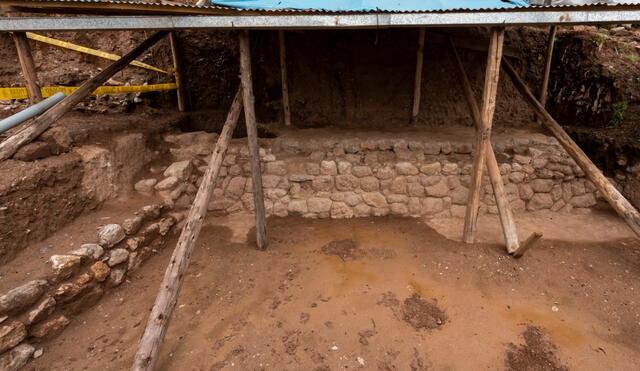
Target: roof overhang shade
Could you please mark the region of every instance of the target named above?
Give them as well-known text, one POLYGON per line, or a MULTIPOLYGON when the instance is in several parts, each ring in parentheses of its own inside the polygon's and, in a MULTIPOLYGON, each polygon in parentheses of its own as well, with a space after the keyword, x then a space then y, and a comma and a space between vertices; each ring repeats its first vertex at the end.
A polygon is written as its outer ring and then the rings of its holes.
POLYGON ((518 7, 528 7, 529 3, 525 0, 210 0, 211 4, 247 9, 283 10, 282 9, 338 11, 428 11, 463 9, 503 9, 518 7))

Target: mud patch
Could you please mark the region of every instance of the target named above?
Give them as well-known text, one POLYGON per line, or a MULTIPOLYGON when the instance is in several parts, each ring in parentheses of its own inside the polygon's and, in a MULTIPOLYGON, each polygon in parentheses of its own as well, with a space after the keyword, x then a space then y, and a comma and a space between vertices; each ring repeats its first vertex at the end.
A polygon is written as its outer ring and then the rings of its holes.
POLYGON ((358 259, 364 256, 364 251, 358 248, 356 243, 351 239, 345 239, 333 241, 325 245, 321 249, 322 253, 326 255, 331 255, 340 257, 343 261, 354 260, 358 259))
POLYGON ((509 350, 507 351, 506 364, 507 370, 529 371, 565 371, 569 368, 561 365, 555 353, 556 349, 555 345, 548 340, 546 335, 538 328, 533 326, 528 326, 523 333, 525 344, 517 346, 513 343, 509 344, 509 350))
POLYGON ((409 324, 416 330, 426 329, 429 330, 437 328, 441 326, 445 323, 446 319, 445 313, 438 307, 435 299, 429 301, 422 298, 419 294, 415 293, 410 297, 404 300, 402 308, 402 319, 409 324))

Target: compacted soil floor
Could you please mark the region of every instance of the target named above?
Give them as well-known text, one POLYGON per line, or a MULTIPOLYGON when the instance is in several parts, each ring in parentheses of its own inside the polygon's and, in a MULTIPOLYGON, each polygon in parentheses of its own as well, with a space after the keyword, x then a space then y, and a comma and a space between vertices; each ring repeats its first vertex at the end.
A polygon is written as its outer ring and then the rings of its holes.
MULTIPOLYGON (((253 215, 209 216, 198 241, 158 363, 159 370, 485 370, 637 370, 640 363, 640 244, 621 221, 608 212, 595 212, 589 215, 564 215, 552 213, 521 214, 517 217, 522 239, 534 229, 545 233, 545 237, 518 261, 506 255, 501 244, 501 234, 496 216, 481 217, 477 245, 459 243, 463 220, 453 218, 429 220, 390 217, 343 220, 314 220, 298 218, 272 218, 268 219, 269 247, 265 252, 254 249, 253 215)), ((38 345, 45 353, 26 367, 33 370, 127 370, 130 366, 177 237, 92 308, 78 315, 61 335, 38 345)))

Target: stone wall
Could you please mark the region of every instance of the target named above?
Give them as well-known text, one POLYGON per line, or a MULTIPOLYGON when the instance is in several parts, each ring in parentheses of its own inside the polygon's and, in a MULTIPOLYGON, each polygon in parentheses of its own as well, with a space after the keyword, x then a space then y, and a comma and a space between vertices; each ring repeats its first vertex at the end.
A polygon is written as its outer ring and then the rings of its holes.
MULTIPOLYGON (((261 156, 266 209, 269 215, 298 215, 311 218, 343 218, 394 215, 419 217, 464 216, 468 194, 472 157, 472 135, 466 135, 467 140, 441 140, 421 132, 414 135, 380 134, 361 134, 357 140, 351 135, 323 137, 322 133, 312 132, 309 136, 284 135, 275 139, 261 139, 261 156)), ((517 138, 499 137, 493 142, 510 203, 514 212, 532 211, 544 209, 567 212, 586 212, 597 203, 599 197, 593 184, 585 178, 582 171, 552 137, 530 133, 517 138)), ((167 168, 159 167, 150 169, 157 177, 139 181, 135 186, 138 191, 146 193, 156 192, 179 208, 186 208, 191 204, 208 160, 208 151, 215 145, 216 135, 197 132, 166 136, 165 140, 173 145, 170 151, 176 161, 167 168)), ((252 211, 254 207, 246 139, 234 139, 224 160, 209 207, 212 212, 252 211)), ((492 188, 486 174, 483 183, 480 212, 497 214, 492 188)))
POLYGON ((0 370, 7 371, 20 369, 33 357, 41 355, 42 349, 35 350, 38 343, 55 336, 65 329, 77 314, 89 308, 100 300, 106 291, 119 286, 131 272, 135 270, 153 253, 164 247, 171 231, 175 230, 176 223, 184 218, 184 213, 171 212, 171 206, 162 204, 152 204, 142 208, 129 218, 118 224, 108 224, 99 227, 94 241, 88 241, 77 249, 64 254, 52 255, 48 260, 49 270, 40 277, 0 294, 0 370))

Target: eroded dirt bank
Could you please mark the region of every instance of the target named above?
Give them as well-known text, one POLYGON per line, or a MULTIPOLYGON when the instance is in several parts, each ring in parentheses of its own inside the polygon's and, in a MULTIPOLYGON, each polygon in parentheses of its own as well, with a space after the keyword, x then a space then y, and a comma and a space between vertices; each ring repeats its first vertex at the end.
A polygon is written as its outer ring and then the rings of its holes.
MULTIPOLYGON (((640 247, 610 214, 575 217, 593 221, 590 230, 600 229, 601 241, 589 243, 545 239, 520 261, 506 257, 499 244, 493 242, 470 246, 447 239, 420 220, 396 218, 355 219, 344 221, 273 218, 269 219, 270 247, 265 253, 253 248, 252 216, 239 214, 227 217, 209 217, 198 244, 160 357, 160 369, 299 369, 322 370, 353 369, 530 369, 541 370, 584 369, 634 369, 640 358, 640 320, 635 291, 639 285, 640 247)), ((171 249, 165 249, 127 279, 119 291, 110 293, 95 307, 77 317, 61 336, 40 345, 45 353, 28 367, 35 370, 90 369, 121 370, 129 367, 171 249)), ((567 236, 568 224, 543 216, 519 219, 523 232, 542 221, 550 237, 567 236)), ((443 219, 434 225, 445 234, 457 230, 461 221, 443 219)), ((483 217, 481 226, 490 227, 497 222, 493 217, 483 217)))

